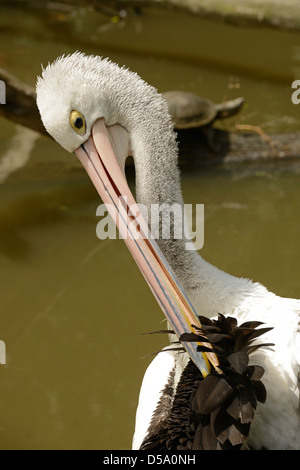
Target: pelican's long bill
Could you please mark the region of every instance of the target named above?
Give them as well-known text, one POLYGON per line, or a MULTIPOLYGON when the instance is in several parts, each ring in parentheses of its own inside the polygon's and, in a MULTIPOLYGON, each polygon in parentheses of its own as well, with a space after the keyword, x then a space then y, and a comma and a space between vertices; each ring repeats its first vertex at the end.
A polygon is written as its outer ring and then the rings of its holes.
MULTIPOLYGON (((172 328, 179 338, 184 333, 194 332, 193 325, 201 326, 197 317, 178 280, 160 250, 156 242, 152 239, 147 225, 139 210, 119 164, 120 158, 113 149, 107 128, 103 119, 98 119, 94 125, 90 137, 75 153, 82 163, 112 218, 116 224, 121 235, 149 285, 172 328)), ((197 342, 181 342, 187 352, 205 377, 210 371, 210 362, 218 370, 218 360, 214 353, 202 353, 197 350, 197 342)))

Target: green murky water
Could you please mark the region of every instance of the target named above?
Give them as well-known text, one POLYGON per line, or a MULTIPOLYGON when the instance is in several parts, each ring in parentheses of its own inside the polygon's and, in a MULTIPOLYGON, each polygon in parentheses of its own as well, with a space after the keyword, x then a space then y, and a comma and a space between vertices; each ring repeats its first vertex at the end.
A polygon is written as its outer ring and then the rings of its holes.
MULTIPOLYGON (((7 365, 0 365, 0 449, 130 449, 139 389, 143 374, 152 357, 146 356, 164 345, 164 338, 140 334, 160 328, 162 314, 125 246, 121 240, 98 240, 96 236, 96 209, 100 201, 86 174, 74 157, 46 138, 36 138, 21 130, 21 140, 27 143, 22 152, 11 153, 17 137, 15 126, 1 118, 0 178, 0 337, 7 345, 7 365), (3 164, 9 154, 16 167, 3 164), (27 160, 20 160, 27 147, 27 160)), ((238 118, 241 123, 268 124, 266 128, 281 132, 297 129, 299 110, 291 101, 291 82, 300 76, 300 52, 299 35, 274 31, 231 27, 173 13, 148 10, 116 25, 109 18, 88 10, 79 10, 74 13, 18 10, 1 8, 0 23, 0 65, 33 86, 41 64, 52 60, 58 55, 79 49, 89 53, 99 53, 133 69, 161 90, 179 88, 197 92, 215 100, 242 95, 246 97, 246 106, 238 118)), ((205 204, 205 243, 201 252, 205 258, 232 274, 254 278, 282 296, 299 297, 300 163, 282 161, 192 169, 185 168, 182 175, 185 202, 205 204)))

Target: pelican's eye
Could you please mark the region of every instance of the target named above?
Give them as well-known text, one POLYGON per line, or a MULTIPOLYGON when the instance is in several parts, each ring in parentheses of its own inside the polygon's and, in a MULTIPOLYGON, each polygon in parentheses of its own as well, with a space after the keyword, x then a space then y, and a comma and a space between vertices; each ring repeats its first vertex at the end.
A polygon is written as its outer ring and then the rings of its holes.
POLYGON ((72 127, 74 131, 78 134, 83 136, 85 134, 86 130, 86 126, 85 119, 82 114, 78 111, 74 110, 72 110, 70 114, 70 116, 69 120, 72 127))

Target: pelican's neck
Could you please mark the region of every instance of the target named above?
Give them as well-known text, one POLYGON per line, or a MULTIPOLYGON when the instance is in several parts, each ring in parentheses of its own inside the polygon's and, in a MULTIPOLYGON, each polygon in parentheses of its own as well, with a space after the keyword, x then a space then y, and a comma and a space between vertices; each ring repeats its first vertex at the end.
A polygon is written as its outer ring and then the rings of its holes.
POLYGON ((146 132, 142 129, 132 133, 131 142, 135 164, 136 176, 136 192, 137 202, 147 207, 147 215, 153 237, 159 236, 157 241, 163 253, 185 288, 190 287, 195 281, 195 269, 199 270, 199 263, 201 259, 197 252, 186 249, 186 236, 183 224, 185 222, 184 205, 180 182, 180 175, 178 167, 178 150, 175 133, 173 131, 168 115, 163 112, 161 116, 152 121, 146 132), (176 224, 182 222, 180 238, 174 237, 174 211, 179 215, 177 211, 181 211, 181 217, 176 218, 176 224), (165 220, 170 220, 170 238, 162 238, 162 227, 165 220))

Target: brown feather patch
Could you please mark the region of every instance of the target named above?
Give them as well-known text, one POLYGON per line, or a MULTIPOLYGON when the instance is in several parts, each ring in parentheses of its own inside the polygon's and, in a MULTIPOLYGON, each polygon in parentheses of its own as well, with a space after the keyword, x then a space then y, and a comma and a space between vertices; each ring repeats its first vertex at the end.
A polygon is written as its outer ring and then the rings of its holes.
MULTIPOLYGON (((219 314, 218 320, 211 320, 205 317, 200 317, 201 328, 194 327, 196 333, 186 334, 179 341, 190 341, 203 342, 203 337, 207 338, 218 356, 222 373, 213 370, 205 379, 191 360, 182 373, 172 405, 165 420, 160 422, 157 429, 152 419, 151 427, 141 447, 143 450, 240 449, 247 440, 258 402, 264 402, 266 398, 266 391, 261 379, 265 370, 259 365, 248 365, 250 352, 266 345, 253 344, 254 340, 270 329, 266 328, 256 329, 263 323, 254 321, 245 323, 238 327, 236 319, 219 314)), ((201 350, 206 347, 200 346, 201 350)))

